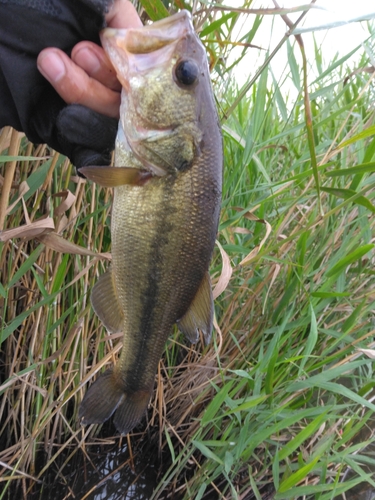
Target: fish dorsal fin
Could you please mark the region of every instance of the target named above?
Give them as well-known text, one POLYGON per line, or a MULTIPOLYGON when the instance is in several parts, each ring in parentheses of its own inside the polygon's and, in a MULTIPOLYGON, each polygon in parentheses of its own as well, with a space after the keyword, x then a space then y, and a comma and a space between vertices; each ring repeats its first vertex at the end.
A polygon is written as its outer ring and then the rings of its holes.
POLYGON ((80 168, 79 172, 83 174, 86 178, 95 182, 103 187, 117 187, 123 185, 127 185, 140 186, 144 184, 152 178, 152 174, 147 171, 134 168, 122 167, 96 166, 86 166, 80 168))
POLYGON ((101 276, 96 284, 94 285, 91 296, 91 302, 95 312, 106 328, 109 333, 116 333, 121 331, 123 327, 124 316, 119 303, 113 278, 113 274, 111 270, 109 270, 101 276))
POLYGON ((177 326, 193 344, 199 340, 199 330, 201 330, 206 344, 208 344, 211 338, 213 319, 213 313, 214 309, 211 283, 209 273, 207 272, 204 277, 200 286, 188 310, 182 318, 177 321, 177 326))

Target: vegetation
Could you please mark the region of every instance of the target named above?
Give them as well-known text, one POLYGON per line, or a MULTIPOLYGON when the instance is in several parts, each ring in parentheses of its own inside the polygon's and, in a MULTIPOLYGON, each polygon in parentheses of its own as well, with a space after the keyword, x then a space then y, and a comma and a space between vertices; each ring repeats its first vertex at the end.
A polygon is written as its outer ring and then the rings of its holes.
POLYGON ((225 159, 223 200, 218 242, 211 269, 214 286, 216 319, 212 345, 189 346, 177 332, 170 338, 156 377, 155 391, 146 419, 126 439, 116 435, 111 423, 81 429, 77 420, 78 407, 88 383, 113 362, 121 348, 121 335, 108 335, 90 307, 90 290, 108 264, 111 192, 78 178, 68 160, 44 146, 34 146, 18 133, 3 128, 0 138, 1 197, 0 204, 0 251, 0 498, 46 498, 51 477, 55 483, 54 498, 105 498, 124 498, 138 484, 138 491, 127 498, 320 499, 344 498, 375 486, 370 470, 375 461, 368 448, 373 438, 375 330, 374 322, 375 136, 373 70, 369 57, 373 40, 371 23, 366 51, 359 47, 340 59, 324 60, 324 48, 315 43, 315 53, 301 59, 303 39, 288 38, 288 68, 279 81, 265 63, 252 83, 239 89, 232 74, 257 51, 249 45, 264 23, 264 11, 253 15, 247 34, 236 39, 236 27, 245 13, 201 4, 194 18, 211 59, 213 83, 223 124, 225 159), (47 235, 53 228, 67 240, 87 250, 75 255, 61 242, 63 252, 50 248, 47 235), (290 97, 284 87, 289 80, 296 97, 290 97), (99 466, 98 453, 108 461, 99 466))

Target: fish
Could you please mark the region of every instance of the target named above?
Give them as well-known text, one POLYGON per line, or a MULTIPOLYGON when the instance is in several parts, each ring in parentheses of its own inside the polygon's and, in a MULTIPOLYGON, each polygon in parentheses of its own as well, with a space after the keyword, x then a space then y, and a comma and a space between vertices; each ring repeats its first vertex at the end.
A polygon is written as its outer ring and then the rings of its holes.
POLYGON ((120 117, 112 167, 84 167, 79 170, 89 179, 107 187, 113 187, 111 222, 111 243, 112 261, 110 269, 102 275, 92 289, 91 302, 95 312, 110 333, 123 332, 123 346, 118 362, 99 376, 86 393, 80 405, 79 418, 82 425, 104 422, 113 415, 116 428, 121 434, 127 434, 139 423, 147 409, 154 386, 156 372, 168 338, 175 323, 191 343, 196 343, 202 334, 206 344, 212 335, 214 307, 209 270, 218 229, 221 202, 223 159, 222 136, 212 88, 206 50, 194 30, 189 12, 182 10, 176 14, 140 28, 124 29, 105 28, 101 34, 101 41, 122 85, 120 117))

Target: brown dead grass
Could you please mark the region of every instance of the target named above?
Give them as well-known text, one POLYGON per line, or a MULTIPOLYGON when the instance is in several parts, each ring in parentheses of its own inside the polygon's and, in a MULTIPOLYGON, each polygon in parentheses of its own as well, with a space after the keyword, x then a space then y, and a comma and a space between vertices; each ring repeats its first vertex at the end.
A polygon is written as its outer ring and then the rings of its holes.
MULTIPOLYGON (((1 151, 13 156, 33 156, 35 160, 17 161, 4 165, 1 172, 2 240, 0 263, 1 282, 7 295, 0 298, 1 329, 7 336, 1 345, 0 364, 0 423, 0 481, 7 487, 18 484, 25 497, 37 489, 45 474, 57 464, 60 471, 75 454, 80 454, 90 462, 87 450, 103 442, 97 426, 81 428, 77 420, 77 411, 87 383, 103 369, 114 362, 122 346, 121 334, 108 335, 91 310, 88 293, 103 269, 100 257, 108 258, 109 246, 107 225, 110 208, 110 190, 103 190, 76 177, 69 163, 44 147, 33 147, 17 132, 3 129, 0 139, 1 151), (47 159, 53 160, 32 196, 27 199, 28 188, 27 181, 47 159), (57 233, 69 242, 76 241, 76 246, 49 244, 49 238, 57 233), (105 207, 97 218, 91 217, 98 206, 105 207)), ((190 347, 179 344, 177 337, 169 344, 170 358, 178 361, 177 365, 160 363, 148 419, 129 439, 129 444, 147 439, 155 443, 160 453, 168 446, 164 433, 168 432, 177 449, 184 447, 186 438, 199 426, 199 418, 213 394, 212 381, 220 383, 216 351, 212 344, 203 354, 201 344, 190 347)), ((225 291, 231 272, 228 257, 222 273, 214 281, 219 285, 216 294, 225 291)), ((118 435, 103 441, 108 443, 122 442, 118 435)))

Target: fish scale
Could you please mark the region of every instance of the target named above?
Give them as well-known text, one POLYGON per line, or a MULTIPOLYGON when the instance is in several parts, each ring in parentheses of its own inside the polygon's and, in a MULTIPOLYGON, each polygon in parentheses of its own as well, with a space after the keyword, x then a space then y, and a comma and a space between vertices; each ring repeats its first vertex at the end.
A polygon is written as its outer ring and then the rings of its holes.
POLYGON ((168 210, 163 196, 148 196, 148 189, 155 191, 155 187, 151 182, 143 188, 142 196, 153 201, 148 203, 139 203, 137 212, 134 208, 133 197, 139 200, 138 188, 134 188, 115 196, 112 219, 113 223, 112 231, 116 236, 112 243, 113 261, 113 272, 119 296, 123 298, 122 303, 125 319, 124 330, 131 332, 127 337, 127 345, 124 345, 118 369, 127 371, 129 379, 135 378, 140 387, 150 386, 153 382, 157 365, 163 351, 164 345, 174 323, 184 315, 196 292, 207 270, 211 256, 207 249, 212 247, 216 231, 201 233, 195 229, 199 226, 207 227, 215 216, 207 201, 208 195, 194 179, 199 171, 199 164, 183 176, 177 177, 172 188, 170 179, 155 180, 161 193, 165 193, 171 210, 168 210), (153 346, 149 364, 146 359, 144 348, 137 340, 145 337, 153 346), (163 216, 158 218, 158 224, 148 220, 148 227, 143 224, 149 211, 157 214, 162 211, 163 216), (126 293, 130 283, 139 283, 137 287, 132 286, 133 294, 126 293), (153 302, 141 300, 146 294, 156 298, 153 302), (169 238, 165 231, 166 223, 172 226, 169 238), (175 227, 183 229, 184 235, 175 232, 175 227), (160 269, 158 275, 153 277, 155 266, 160 269), (131 242, 126 241, 128 234, 132 234, 131 242), (195 184, 198 188, 195 197, 193 192, 195 184), (131 215, 125 209, 132 206, 131 215), (153 242, 157 248, 157 255, 153 247, 153 242), (164 251, 164 246, 168 246, 168 251, 164 251))
MULTIPOLYGON (((112 267, 99 280, 92 292, 92 305, 109 332, 123 332, 123 347, 119 361, 97 379, 87 392, 80 408, 81 424, 101 423, 115 413, 114 422, 120 433, 126 434, 139 422, 147 407, 154 384, 155 374, 167 340, 175 322, 190 341, 197 342, 201 330, 207 343, 212 335, 213 303, 208 270, 215 242, 220 210, 222 171, 222 141, 210 81, 206 55, 203 47, 193 30, 189 13, 182 11, 176 15, 140 29, 122 30, 104 30, 102 41, 124 87, 115 153, 115 167, 86 167, 80 170, 89 178, 105 186, 115 187, 111 219, 112 267), (187 82, 178 80, 176 66, 189 60, 187 82)), ((185 67, 178 75, 185 75, 185 67)))

